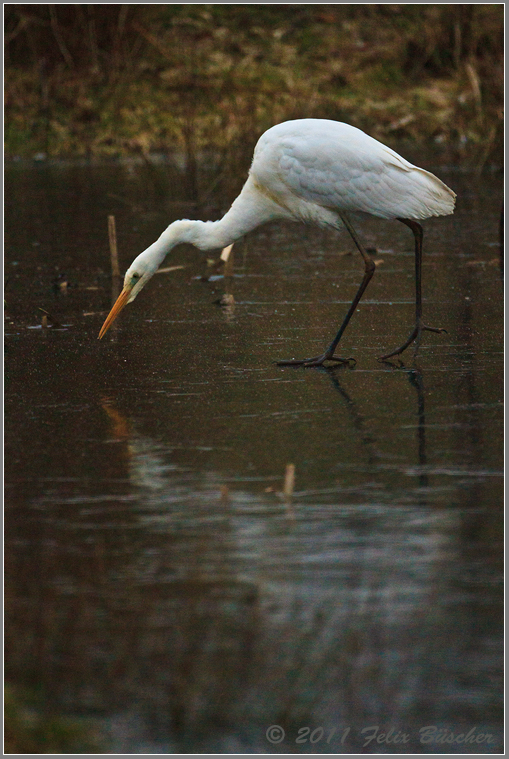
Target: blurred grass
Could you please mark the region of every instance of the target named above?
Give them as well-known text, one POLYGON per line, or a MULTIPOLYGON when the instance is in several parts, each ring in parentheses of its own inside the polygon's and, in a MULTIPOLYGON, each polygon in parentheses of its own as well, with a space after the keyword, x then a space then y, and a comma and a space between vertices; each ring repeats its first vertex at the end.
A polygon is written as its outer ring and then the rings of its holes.
POLYGON ((35 699, 14 691, 12 687, 6 685, 4 693, 4 751, 8 754, 102 753, 105 748, 104 738, 90 721, 48 714, 41 704, 37 704, 35 699))
POLYGON ((195 183, 197 151, 209 151, 228 172, 245 171, 246 151, 266 128, 285 119, 313 116, 346 121, 389 143, 404 139, 439 146, 449 160, 480 168, 488 162, 502 162, 503 146, 503 5, 6 5, 5 10, 5 147, 7 156, 99 156, 183 152, 191 184, 195 183))

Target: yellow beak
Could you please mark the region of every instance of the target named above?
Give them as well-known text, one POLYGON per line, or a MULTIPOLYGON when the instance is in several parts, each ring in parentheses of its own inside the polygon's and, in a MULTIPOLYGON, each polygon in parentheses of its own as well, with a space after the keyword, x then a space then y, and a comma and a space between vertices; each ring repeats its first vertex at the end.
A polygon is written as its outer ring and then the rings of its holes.
POLYGON ((124 286, 124 287, 103 324, 97 339, 101 339, 110 327, 120 313, 127 304, 132 291, 132 286, 124 286))

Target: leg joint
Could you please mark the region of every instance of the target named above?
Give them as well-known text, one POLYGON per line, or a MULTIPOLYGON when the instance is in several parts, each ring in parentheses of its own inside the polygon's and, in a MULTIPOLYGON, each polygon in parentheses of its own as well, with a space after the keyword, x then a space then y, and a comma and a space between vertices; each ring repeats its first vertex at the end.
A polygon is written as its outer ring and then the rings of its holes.
POLYGON ((376 265, 372 258, 367 258, 365 261, 365 272, 371 276, 372 276, 376 268, 376 265))

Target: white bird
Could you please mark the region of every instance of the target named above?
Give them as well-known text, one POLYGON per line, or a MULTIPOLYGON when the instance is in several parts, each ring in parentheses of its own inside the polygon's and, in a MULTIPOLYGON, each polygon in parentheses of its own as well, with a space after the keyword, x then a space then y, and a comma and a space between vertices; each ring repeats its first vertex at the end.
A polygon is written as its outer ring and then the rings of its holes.
POLYGON ((180 243, 190 243, 203 250, 224 248, 260 225, 278 219, 315 223, 337 229, 346 227, 364 260, 365 274, 356 295, 332 343, 319 357, 277 362, 281 365, 321 366, 327 361, 346 361, 333 355, 343 333, 375 269, 375 264, 365 251, 348 218, 350 212, 366 213, 379 218, 400 220, 411 229, 415 238, 416 320, 410 336, 401 347, 381 357, 385 359, 399 354, 415 341, 418 348, 422 331, 442 332, 446 331, 423 324, 421 293, 422 227, 416 220, 453 213, 456 194, 433 174, 411 164, 394 151, 353 126, 331 120, 302 119, 284 122, 268 129, 258 140, 247 180, 228 212, 219 221, 179 220, 169 225, 159 238, 135 259, 125 274, 124 287, 98 334, 100 339, 127 303, 132 302, 156 271, 170 250, 180 243))

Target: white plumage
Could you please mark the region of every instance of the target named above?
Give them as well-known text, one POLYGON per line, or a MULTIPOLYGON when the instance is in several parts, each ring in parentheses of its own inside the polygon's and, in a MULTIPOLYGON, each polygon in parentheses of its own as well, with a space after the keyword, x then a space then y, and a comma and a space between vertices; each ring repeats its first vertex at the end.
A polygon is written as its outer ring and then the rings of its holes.
POLYGON ((102 327, 99 337, 103 336, 122 308, 134 299, 157 269, 169 251, 181 242, 191 243, 203 250, 224 248, 260 225, 276 219, 310 222, 341 228, 346 225, 365 261, 365 275, 355 299, 335 339, 322 355, 314 358, 280 363, 295 363, 311 366, 322 365, 326 360, 343 361, 333 355, 340 338, 374 271, 374 264, 364 250, 348 218, 348 212, 365 213, 381 218, 401 220, 413 230, 416 247, 416 326, 406 343, 384 358, 400 353, 416 339, 418 344, 422 330, 443 331, 421 324, 420 261, 422 250, 422 229, 415 220, 454 213, 455 193, 433 174, 411 164, 394 151, 353 126, 338 122, 320 119, 301 119, 278 124, 265 132, 257 143, 247 181, 229 210, 221 220, 213 222, 182 220, 174 222, 164 231, 158 240, 137 257, 126 272, 123 290, 102 327))
POLYGON ((271 128, 262 135, 255 148, 250 174, 258 189, 263 189, 286 206, 297 219, 311 214, 319 218, 324 211, 364 212, 384 219, 399 218, 420 219, 450 214, 454 209, 455 194, 434 175, 411 164, 391 149, 354 127, 343 123, 319 119, 305 119, 281 123, 271 128))

